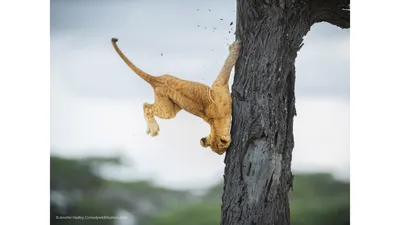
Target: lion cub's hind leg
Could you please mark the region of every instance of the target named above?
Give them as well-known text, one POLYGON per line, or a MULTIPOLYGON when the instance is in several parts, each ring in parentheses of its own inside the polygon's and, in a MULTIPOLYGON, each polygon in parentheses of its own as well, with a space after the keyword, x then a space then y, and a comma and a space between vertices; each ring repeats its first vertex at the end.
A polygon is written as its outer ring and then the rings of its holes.
POLYGON ((157 122, 154 117, 155 116, 156 116, 163 119, 170 119, 175 117, 177 113, 182 109, 167 97, 161 95, 157 93, 155 95, 155 103, 153 104, 144 103, 143 106, 144 113, 148 128, 146 133, 152 136, 157 136, 160 130, 159 126, 157 122))
POLYGON ((143 103, 143 108, 145 119, 147 123, 147 129, 146 133, 152 135, 150 136, 154 136, 158 135, 159 130, 159 126, 157 122, 154 117, 154 104, 143 103))

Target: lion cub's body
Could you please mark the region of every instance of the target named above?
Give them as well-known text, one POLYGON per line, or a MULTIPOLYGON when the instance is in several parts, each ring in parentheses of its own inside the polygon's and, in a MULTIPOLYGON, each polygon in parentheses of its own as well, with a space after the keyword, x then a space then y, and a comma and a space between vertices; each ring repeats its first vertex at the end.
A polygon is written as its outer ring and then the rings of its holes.
POLYGON ((235 43, 230 46, 230 53, 219 75, 211 87, 197 82, 183 80, 170 75, 152 76, 144 72, 131 63, 116 45, 117 39, 113 38, 112 42, 115 49, 120 56, 131 69, 140 76, 152 86, 154 90, 155 100, 154 104, 143 103, 144 114, 148 127, 147 133, 153 136, 158 135, 159 130, 159 126, 154 116, 164 119, 170 119, 175 117, 178 112, 182 109, 201 118, 209 124, 211 128, 211 132, 209 136, 202 138, 200 142, 203 147, 209 147, 215 152, 222 155, 230 145, 231 109, 232 102, 228 84, 229 77, 233 67, 235 64, 239 55, 239 44, 235 43))

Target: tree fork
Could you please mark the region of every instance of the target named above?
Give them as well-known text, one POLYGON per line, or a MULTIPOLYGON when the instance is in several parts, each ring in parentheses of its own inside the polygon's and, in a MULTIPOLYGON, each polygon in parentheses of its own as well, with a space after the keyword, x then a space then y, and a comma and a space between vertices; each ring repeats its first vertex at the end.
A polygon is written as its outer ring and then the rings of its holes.
POLYGON ((292 151, 294 147, 293 126, 293 119, 296 114, 295 103, 295 60, 302 45, 303 39, 314 23, 325 21, 347 29, 350 25, 349 1, 345 0, 334 1, 316 0, 303 1, 289 0, 237 0, 237 15, 236 36, 242 43, 241 54, 235 68, 234 82, 232 88, 232 143, 226 154, 225 160, 224 191, 222 198, 222 208, 221 225, 259 225, 263 224, 290 225, 290 215, 288 193, 292 185, 293 178, 291 170, 292 151))

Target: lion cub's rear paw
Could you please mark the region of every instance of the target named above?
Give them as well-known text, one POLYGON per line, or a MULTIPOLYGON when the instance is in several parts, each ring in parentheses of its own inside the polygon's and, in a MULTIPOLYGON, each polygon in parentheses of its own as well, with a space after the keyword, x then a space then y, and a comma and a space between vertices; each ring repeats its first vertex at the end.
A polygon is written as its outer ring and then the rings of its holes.
POLYGON ((159 125, 156 123, 150 123, 148 124, 148 128, 146 132, 146 133, 151 135, 152 136, 157 136, 160 130, 159 125))

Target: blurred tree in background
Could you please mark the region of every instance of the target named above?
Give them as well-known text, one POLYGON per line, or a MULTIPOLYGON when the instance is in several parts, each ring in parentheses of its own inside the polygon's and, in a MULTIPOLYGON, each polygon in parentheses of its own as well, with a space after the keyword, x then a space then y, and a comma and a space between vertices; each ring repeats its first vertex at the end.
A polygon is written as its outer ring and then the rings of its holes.
MULTIPOLYGON (((221 200, 223 183, 211 187, 201 195, 195 194, 189 191, 179 191, 158 187, 147 181, 123 181, 106 179, 101 174, 101 168, 108 165, 122 166, 120 158, 116 157, 105 158, 93 157, 74 159, 57 156, 51 156, 51 185, 50 220, 52 225, 73 225, 77 224, 100 225, 219 225, 221 218, 221 200), (121 219, 89 219, 85 220, 73 219, 57 219, 57 216, 122 216, 121 219)), ((315 174, 296 174, 294 181, 294 191, 290 195, 291 207, 291 225, 350 225, 350 183, 336 180, 329 174, 317 173, 315 174)))
POLYGON ((61 224, 65 225, 82 224, 98 224, 102 225, 121 224, 134 224, 126 220, 108 220, 104 219, 98 220, 91 219, 82 221, 75 219, 57 219, 57 216, 121 216, 124 212, 128 212, 133 215, 137 224, 143 224, 155 215, 173 206, 181 204, 190 201, 193 197, 189 192, 183 191, 178 191, 157 187, 146 181, 131 181, 127 182, 114 180, 109 180, 102 177, 100 173, 101 167, 107 165, 120 165, 121 161, 119 158, 103 158, 93 157, 81 159, 69 159, 56 156, 51 156, 50 167, 51 191, 50 200, 51 198, 50 207, 51 224, 61 224))

